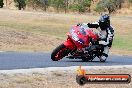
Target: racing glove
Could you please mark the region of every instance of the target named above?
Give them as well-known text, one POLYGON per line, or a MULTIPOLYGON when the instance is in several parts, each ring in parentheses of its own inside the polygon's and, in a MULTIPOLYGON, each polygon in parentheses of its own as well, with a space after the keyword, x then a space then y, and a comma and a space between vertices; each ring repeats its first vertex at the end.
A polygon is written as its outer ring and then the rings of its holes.
POLYGON ((100 26, 97 24, 93 24, 95 23, 91 24, 93 23, 89 23, 87 24, 89 28, 98 28, 100 26))
POLYGON ((90 41, 93 45, 98 45, 99 43, 99 42, 94 40, 94 39, 91 38, 90 41))

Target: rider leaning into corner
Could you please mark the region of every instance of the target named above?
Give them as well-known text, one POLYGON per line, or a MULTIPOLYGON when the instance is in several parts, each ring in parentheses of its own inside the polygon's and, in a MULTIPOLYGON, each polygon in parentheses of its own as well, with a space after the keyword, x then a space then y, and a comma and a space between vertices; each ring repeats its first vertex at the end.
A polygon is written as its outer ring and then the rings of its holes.
POLYGON ((100 57, 100 61, 102 61, 102 62, 106 60, 108 56, 109 50, 111 48, 114 35, 114 30, 110 24, 110 16, 108 14, 104 14, 103 16, 102 14, 99 20, 99 21, 93 23, 89 23, 87 24, 89 28, 96 28, 100 33, 99 38, 100 36, 100 40, 97 42, 96 43, 96 44, 100 44, 104 46, 104 50, 102 56, 100 57))

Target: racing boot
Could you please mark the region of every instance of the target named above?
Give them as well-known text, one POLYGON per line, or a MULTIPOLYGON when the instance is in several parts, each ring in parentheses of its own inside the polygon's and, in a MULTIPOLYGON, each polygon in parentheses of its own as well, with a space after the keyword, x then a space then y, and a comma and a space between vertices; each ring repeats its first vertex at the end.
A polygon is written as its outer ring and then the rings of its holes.
POLYGON ((100 61, 103 62, 105 62, 108 56, 109 51, 109 47, 107 46, 103 48, 105 49, 104 50, 102 56, 100 57, 100 61))

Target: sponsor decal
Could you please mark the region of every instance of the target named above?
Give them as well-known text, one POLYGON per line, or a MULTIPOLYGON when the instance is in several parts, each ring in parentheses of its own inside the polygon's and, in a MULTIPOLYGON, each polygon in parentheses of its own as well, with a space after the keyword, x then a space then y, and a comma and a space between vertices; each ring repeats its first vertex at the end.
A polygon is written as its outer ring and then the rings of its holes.
POLYGON ((77 69, 78 73, 76 77, 76 81, 79 85, 83 85, 87 83, 104 83, 102 84, 107 83, 113 83, 111 84, 116 83, 130 83, 131 81, 131 76, 128 74, 87 74, 85 70, 81 68, 81 65, 78 70, 77 69))

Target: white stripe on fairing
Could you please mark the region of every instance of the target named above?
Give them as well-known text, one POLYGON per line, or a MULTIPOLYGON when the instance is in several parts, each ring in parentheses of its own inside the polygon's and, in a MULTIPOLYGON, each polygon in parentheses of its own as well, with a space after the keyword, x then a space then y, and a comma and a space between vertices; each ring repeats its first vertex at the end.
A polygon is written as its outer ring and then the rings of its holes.
MULTIPOLYGON (((0 70, 0 74, 11 74, 22 73, 27 74, 38 73, 42 73, 46 74, 47 72, 58 71, 68 71, 73 72, 77 71, 77 70, 79 66, 72 66, 70 67, 55 67, 41 68, 26 69, 22 69, 10 70, 0 70)), ((94 70, 98 69, 96 70, 101 69, 112 69, 110 68, 115 69, 128 68, 132 68, 132 65, 115 65, 111 66, 82 66, 83 69, 87 70, 92 69, 96 69, 94 70)))

